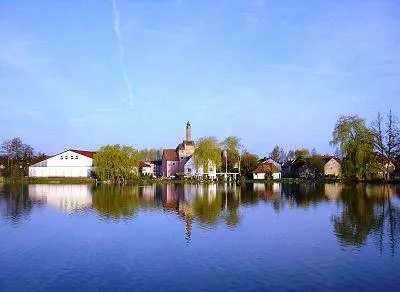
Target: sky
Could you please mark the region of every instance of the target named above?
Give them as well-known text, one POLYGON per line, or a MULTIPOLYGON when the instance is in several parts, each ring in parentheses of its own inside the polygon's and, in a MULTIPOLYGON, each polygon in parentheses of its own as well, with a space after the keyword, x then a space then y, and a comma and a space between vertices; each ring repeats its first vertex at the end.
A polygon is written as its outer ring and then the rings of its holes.
POLYGON ((232 135, 240 137, 246 150, 265 157, 277 143, 286 150, 304 147, 315 149, 322 154, 335 152, 329 144, 334 126, 340 115, 360 115, 369 125, 379 112, 386 113, 391 109, 400 116, 400 6, 397 1, 280 1, 260 0, 248 1, 130 0, 12 1, 0 0, 0 107, 1 119, 0 142, 17 136, 38 150, 52 155, 68 148, 94 150, 108 144, 130 145, 139 148, 173 148, 185 138, 185 123, 189 120, 192 126, 192 138, 214 136, 221 140, 232 135))

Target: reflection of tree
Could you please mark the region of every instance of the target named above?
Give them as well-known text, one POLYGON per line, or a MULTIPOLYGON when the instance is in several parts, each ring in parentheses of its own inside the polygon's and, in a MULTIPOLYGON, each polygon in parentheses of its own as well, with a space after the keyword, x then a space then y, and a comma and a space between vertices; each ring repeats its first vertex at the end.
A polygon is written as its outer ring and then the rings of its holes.
POLYGON ((369 235, 376 237, 382 248, 387 236, 390 243, 390 247, 393 252, 398 245, 400 232, 399 230, 400 210, 399 205, 393 204, 393 196, 394 188, 388 185, 359 185, 345 186, 342 193, 343 207, 343 211, 341 215, 332 217, 335 232, 338 237, 341 244, 359 246, 364 245, 369 235))
POLYGON ((4 185, 0 191, 0 212, 5 219, 16 225, 25 220, 30 214, 35 203, 30 200, 28 194, 28 190, 26 185, 16 184, 9 185, 4 185))
POLYGON ((195 197, 192 205, 195 217, 202 223, 209 225, 215 225, 218 219, 222 209, 222 199, 221 192, 214 196, 211 196, 202 192, 198 192, 195 197))
POLYGON ((145 193, 146 190, 141 189, 137 186, 113 186, 103 185, 95 188, 93 191, 93 207, 102 215, 108 218, 119 219, 129 218, 135 215, 137 209, 153 206, 155 205, 154 201, 154 197, 145 193))

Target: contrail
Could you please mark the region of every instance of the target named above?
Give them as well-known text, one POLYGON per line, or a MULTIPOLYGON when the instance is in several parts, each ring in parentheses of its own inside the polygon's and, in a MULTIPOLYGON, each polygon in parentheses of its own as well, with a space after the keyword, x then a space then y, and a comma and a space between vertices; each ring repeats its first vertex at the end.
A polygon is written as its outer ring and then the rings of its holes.
POLYGON ((131 109, 134 109, 134 97, 132 87, 125 69, 124 52, 124 48, 122 42, 120 30, 120 20, 119 11, 117 5, 116 0, 112 0, 113 9, 114 17, 114 29, 118 42, 119 49, 120 53, 120 65, 123 77, 128 89, 128 99, 129 105, 131 109))

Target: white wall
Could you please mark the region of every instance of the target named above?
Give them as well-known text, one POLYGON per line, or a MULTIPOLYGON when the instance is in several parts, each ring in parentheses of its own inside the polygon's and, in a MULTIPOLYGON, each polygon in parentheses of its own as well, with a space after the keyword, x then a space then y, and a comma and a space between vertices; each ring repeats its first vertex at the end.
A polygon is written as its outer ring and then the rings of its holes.
MULTIPOLYGON (((253 173, 253 179, 265 179, 266 176, 265 173, 253 173)), ((273 179, 280 179, 281 177, 281 173, 273 173, 272 176, 273 179)))

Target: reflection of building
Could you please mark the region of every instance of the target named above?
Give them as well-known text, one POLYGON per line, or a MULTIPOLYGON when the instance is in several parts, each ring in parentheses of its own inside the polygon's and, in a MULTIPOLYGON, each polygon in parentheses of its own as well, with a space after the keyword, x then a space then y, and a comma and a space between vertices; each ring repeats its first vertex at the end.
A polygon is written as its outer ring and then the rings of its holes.
POLYGON ((29 167, 29 177, 90 177, 93 169, 93 158, 94 152, 89 151, 77 150, 67 150, 35 164, 29 167))
POLYGON ((343 188, 343 186, 344 185, 335 183, 335 184, 330 183, 329 185, 328 183, 324 185, 324 191, 325 196, 331 200, 337 200, 340 198, 343 188))
POLYGON ((275 197, 275 196, 280 194, 281 192, 281 185, 278 183, 269 184, 263 183, 254 183, 253 185, 253 189, 255 193, 256 193, 261 197, 266 198, 270 198, 275 197))
POLYGON ((29 197, 33 200, 44 202, 50 205, 52 205, 65 211, 69 211, 82 209, 92 206, 92 194, 90 185, 41 185, 29 185, 28 191, 29 197))

